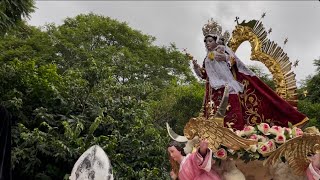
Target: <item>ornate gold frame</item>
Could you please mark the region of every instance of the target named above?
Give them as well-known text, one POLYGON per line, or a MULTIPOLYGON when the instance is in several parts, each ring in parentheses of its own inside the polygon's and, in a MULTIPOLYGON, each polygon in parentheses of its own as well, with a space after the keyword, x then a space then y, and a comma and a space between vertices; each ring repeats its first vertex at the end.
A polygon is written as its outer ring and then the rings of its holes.
POLYGON ((228 44, 229 47, 235 52, 241 44, 245 41, 249 41, 251 45, 251 55, 250 59, 262 62, 269 70, 273 76, 273 80, 276 85, 276 93, 281 97, 288 101, 291 105, 297 106, 297 94, 296 92, 297 88, 296 84, 295 73, 291 71, 292 64, 289 60, 289 58, 282 48, 275 43, 267 38, 267 33, 261 22, 256 20, 252 20, 247 23, 243 22, 237 25, 233 31, 232 36, 228 44))

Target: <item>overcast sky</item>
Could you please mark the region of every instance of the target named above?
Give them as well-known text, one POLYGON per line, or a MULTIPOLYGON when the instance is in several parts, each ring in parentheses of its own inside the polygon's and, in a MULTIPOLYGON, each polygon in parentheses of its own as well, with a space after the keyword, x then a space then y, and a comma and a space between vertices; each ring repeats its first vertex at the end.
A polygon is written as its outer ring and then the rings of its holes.
MULTIPOLYGON (((190 53, 201 63, 205 55, 205 50, 203 42, 202 27, 211 17, 221 23, 223 30, 229 30, 231 33, 236 24, 234 21, 236 16, 240 17, 239 23, 243 20, 259 19, 263 12, 266 12, 266 17, 262 20, 266 29, 272 28, 272 32, 268 37, 279 44, 283 44, 284 39, 288 36, 288 42, 284 47, 285 53, 286 51, 292 62, 299 58, 299 66, 293 69, 296 74, 298 82, 315 73, 315 68, 312 61, 320 57, 320 2, 316 0, 300 2, 296 1, 282 1, 278 2, 274 1, 238 1, 234 2, 230 1, 223 2, 215 1, 155 1, 151 2, 143 1, 121 1, 119 2, 111 1, 36 1, 37 10, 32 15, 29 24, 37 26, 41 26, 47 23, 51 23, 62 24, 65 17, 73 17, 79 14, 91 12, 127 22, 129 26, 142 32, 153 36, 157 38, 155 44, 168 46, 173 41, 180 50, 187 48, 190 53)), ((263 66, 262 63, 249 60, 251 49, 248 42, 244 42, 239 48, 237 53, 241 60, 247 64, 253 64, 263 66)))

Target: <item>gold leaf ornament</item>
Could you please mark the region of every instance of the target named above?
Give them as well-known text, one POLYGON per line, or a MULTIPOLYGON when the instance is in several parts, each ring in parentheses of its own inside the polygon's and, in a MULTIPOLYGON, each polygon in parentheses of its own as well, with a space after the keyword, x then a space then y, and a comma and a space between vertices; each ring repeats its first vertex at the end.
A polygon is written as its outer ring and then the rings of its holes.
POLYGON ((297 106, 297 89, 295 75, 291 68, 292 62, 290 62, 288 55, 284 51, 276 42, 272 41, 268 38, 268 32, 264 27, 261 21, 251 20, 251 21, 242 23, 236 26, 232 33, 232 38, 228 41, 228 45, 235 53, 242 42, 249 41, 251 48, 251 55, 250 59, 262 62, 269 70, 273 76, 273 80, 276 85, 276 93, 281 97, 288 101, 291 105, 297 106))
POLYGON ((320 135, 318 134, 312 134, 306 133, 302 135, 304 136, 297 137, 288 141, 284 144, 274 151, 270 153, 270 155, 266 161, 265 159, 264 165, 272 165, 279 161, 280 161, 281 157, 285 158, 289 165, 293 170, 294 174, 299 175, 304 175, 307 168, 310 162, 309 158, 308 160, 308 155, 318 153, 320 153, 320 135))
POLYGON ((210 60, 214 60, 215 55, 214 52, 210 51, 212 52, 209 52, 208 57, 210 60))
POLYGON ((215 123, 216 117, 212 117, 211 119, 206 119, 203 117, 199 116, 196 118, 191 118, 184 128, 184 135, 189 139, 191 139, 196 136, 199 136, 200 139, 207 139, 209 143, 209 148, 214 152, 215 152, 220 148, 220 144, 230 149, 235 150, 240 150, 241 148, 246 149, 250 147, 250 145, 255 145, 256 143, 255 141, 244 139, 238 136, 227 128, 225 127, 220 126, 216 121, 215 123))

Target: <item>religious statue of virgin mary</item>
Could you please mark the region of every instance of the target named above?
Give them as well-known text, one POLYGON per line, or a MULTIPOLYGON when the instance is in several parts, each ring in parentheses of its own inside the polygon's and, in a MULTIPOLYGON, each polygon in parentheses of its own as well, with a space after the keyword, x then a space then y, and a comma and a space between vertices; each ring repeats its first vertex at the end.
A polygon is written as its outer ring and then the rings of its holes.
POLYGON ((223 95, 224 88, 227 84, 229 88, 229 98, 227 111, 224 120, 224 126, 228 125, 235 129, 242 130, 245 125, 254 125, 262 123, 267 123, 271 125, 276 125, 284 127, 288 127, 289 123, 296 126, 305 124, 308 120, 308 118, 276 93, 253 73, 235 54, 226 44, 230 36, 227 31, 222 34, 222 28, 218 23, 211 19, 208 23, 203 26, 204 43, 207 50, 207 53, 202 66, 199 65, 196 60, 193 60, 194 69, 197 75, 206 81, 205 86, 205 94, 203 104, 203 115, 207 118, 217 110, 223 95))

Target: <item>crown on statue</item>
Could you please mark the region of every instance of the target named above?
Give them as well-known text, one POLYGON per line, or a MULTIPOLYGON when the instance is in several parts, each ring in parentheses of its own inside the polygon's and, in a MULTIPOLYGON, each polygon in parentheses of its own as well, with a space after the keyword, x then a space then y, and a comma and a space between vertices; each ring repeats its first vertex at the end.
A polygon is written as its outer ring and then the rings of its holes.
POLYGON ((209 21, 208 19, 208 23, 204 25, 202 29, 204 37, 205 36, 211 35, 215 36, 219 36, 220 37, 222 32, 222 28, 217 22, 213 20, 213 19, 212 17, 209 21))
POLYGON ((214 36, 215 36, 219 39, 220 38, 224 38, 225 42, 229 40, 230 36, 230 33, 227 31, 226 30, 222 36, 222 29, 221 25, 217 22, 213 20, 213 18, 212 17, 209 21, 208 19, 208 23, 204 25, 202 29, 203 33, 203 34, 205 37, 209 35, 214 36))

